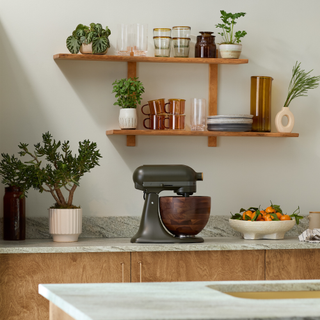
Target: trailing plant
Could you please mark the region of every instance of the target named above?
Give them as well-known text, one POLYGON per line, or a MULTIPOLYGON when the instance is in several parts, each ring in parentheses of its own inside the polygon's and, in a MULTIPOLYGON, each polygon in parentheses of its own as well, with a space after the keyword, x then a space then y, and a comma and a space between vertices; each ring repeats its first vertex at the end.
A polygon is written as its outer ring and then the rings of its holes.
POLYGON ((141 96, 145 91, 144 87, 141 81, 139 81, 137 77, 133 78, 117 80, 113 83, 113 89, 112 93, 116 93, 115 96, 118 100, 113 104, 119 106, 122 108, 136 108, 138 103, 139 105, 142 99, 141 96))
MULTIPOLYGON (((16 167, 21 169, 22 174, 25 174, 24 178, 28 180, 27 187, 32 187, 41 192, 50 192, 54 199, 56 208, 75 208, 73 201, 74 193, 79 184, 80 178, 86 173, 99 164, 100 153, 97 147, 96 143, 86 140, 79 142, 78 155, 72 155, 70 148, 69 141, 60 142, 53 139, 51 134, 48 132, 42 135, 43 142, 34 145, 34 151, 29 151, 29 145, 25 143, 20 143, 18 147, 22 151, 18 152, 21 157, 29 156, 28 160, 23 162, 12 157, 16 167), (67 196, 63 196, 63 190, 67 191, 67 196)), ((8 162, 8 155, 2 153, 3 161, 8 162)))
POLYGON ((237 22, 235 20, 246 15, 247 14, 243 12, 235 13, 236 14, 228 13, 224 10, 220 10, 221 15, 220 17, 223 23, 216 24, 215 26, 218 28, 222 29, 222 32, 218 32, 218 34, 222 36, 223 40, 220 44, 229 44, 240 43, 241 41, 240 39, 244 37, 247 33, 246 31, 240 31, 234 32, 234 26, 237 22))
POLYGON ((287 97, 285 103, 284 102, 284 107, 288 107, 293 99, 303 96, 307 96, 307 92, 308 90, 317 88, 319 85, 320 76, 315 76, 311 77, 309 74, 313 71, 313 69, 308 72, 305 71, 300 68, 301 63, 296 62, 292 70, 292 77, 289 84, 287 97))
POLYGON ((82 44, 88 44, 92 43, 92 50, 93 54, 97 54, 105 52, 110 46, 109 38, 108 38, 111 33, 110 29, 107 26, 104 30, 100 23, 95 24, 91 22, 90 27, 80 24, 76 28, 73 32, 72 35, 67 38, 66 43, 68 49, 70 53, 74 54, 78 53, 82 44))

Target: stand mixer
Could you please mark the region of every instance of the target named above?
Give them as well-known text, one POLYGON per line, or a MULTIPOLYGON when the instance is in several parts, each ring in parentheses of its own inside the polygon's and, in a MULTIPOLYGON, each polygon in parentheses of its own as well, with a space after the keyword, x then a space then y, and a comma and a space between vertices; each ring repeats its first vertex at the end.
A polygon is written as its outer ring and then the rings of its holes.
POLYGON ((211 199, 210 197, 190 197, 196 190, 196 181, 203 180, 203 174, 195 171, 191 168, 185 165, 144 165, 137 168, 133 174, 133 179, 135 188, 144 192, 143 197, 145 201, 144 205, 139 229, 135 236, 131 239, 131 243, 187 243, 204 242, 203 238, 193 236, 203 229, 209 219, 211 199), (189 233, 192 235, 170 232, 166 226, 170 228, 170 222, 176 219, 176 215, 179 221, 186 221, 192 224, 196 221, 194 226, 198 229, 195 233, 189 233), (165 210, 161 210, 161 216, 159 210, 159 193, 165 190, 171 190, 179 196, 172 197, 160 197, 165 205, 169 203, 169 212, 168 219, 160 218, 165 215, 165 210), (176 210, 170 203, 174 205, 177 203, 181 206, 176 210), (188 218, 191 213, 192 219, 188 218))

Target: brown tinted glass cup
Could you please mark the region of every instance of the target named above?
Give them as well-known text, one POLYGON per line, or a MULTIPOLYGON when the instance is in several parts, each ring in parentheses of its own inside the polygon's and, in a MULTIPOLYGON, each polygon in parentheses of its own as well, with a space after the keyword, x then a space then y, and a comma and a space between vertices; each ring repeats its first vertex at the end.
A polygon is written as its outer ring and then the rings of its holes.
POLYGON ((185 115, 179 115, 169 114, 171 115, 167 115, 167 120, 168 118, 166 125, 166 129, 175 130, 184 130, 185 128, 185 115))
POLYGON ((167 115, 165 114, 162 114, 158 115, 150 115, 150 117, 149 118, 145 118, 143 122, 143 126, 147 129, 156 130, 163 130, 166 128, 165 125, 165 120, 167 119, 167 115), (147 121, 149 121, 149 125, 146 124, 147 121))
POLYGON ((148 101, 149 102, 141 107, 141 112, 145 115, 149 115, 147 116, 160 114, 167 113, 165 109, 165 99, 161 98, 162 99, 156 99, 148 101), (144 112, 144 108, 147 106, 149 106, 149 113, 144 112))
POLYGON ((185 99, 169 99, 167 100, 170 102, 166 103, 166 112, 170 114, 174 114, 181 115, 185 113, 185 99))

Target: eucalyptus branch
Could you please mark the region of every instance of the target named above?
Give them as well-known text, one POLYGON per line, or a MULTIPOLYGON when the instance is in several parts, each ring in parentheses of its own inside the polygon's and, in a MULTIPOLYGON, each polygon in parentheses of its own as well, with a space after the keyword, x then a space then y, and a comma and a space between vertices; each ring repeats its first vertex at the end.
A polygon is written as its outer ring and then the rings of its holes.
POLYGON ((319 86, 320 76, 312 76, 314 77, 309 76, 313 69, 308 72, 300 68, 301 63, 296 62, 292 70, 292 77, 289 84, 288 89, 288 94, 284 104, 284 107, 288 107, 292 101, 294 99, 298 97, 305 96, 307 96, 307 92, 308 90, 317 88, 319 86))

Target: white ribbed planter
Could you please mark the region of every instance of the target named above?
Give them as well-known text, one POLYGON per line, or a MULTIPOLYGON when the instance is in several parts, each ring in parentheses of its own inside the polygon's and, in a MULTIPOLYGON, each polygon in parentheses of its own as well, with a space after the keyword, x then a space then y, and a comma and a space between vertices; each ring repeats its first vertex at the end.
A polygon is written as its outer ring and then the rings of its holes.
POLYGON ((220 54, 222 58, 234 59, 238 59, 240 56, 242 49, 242 45, 240 44, 220 44, 219 47, 220 54))
POLYGON ((78 241, 78 238, 82 231, 82 209, 55 209, 49 208, 49 232, 53 237, 53 242, 74 242, 78 241))
POLYGON ((119 121, 119 125, 121 129, 135 129, 137 126, 137 115, 136 108, 122 108, 121 110, 120 108, 119 121))

